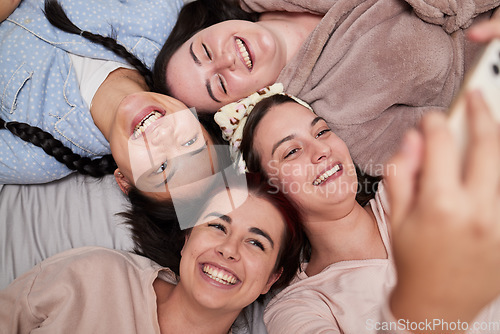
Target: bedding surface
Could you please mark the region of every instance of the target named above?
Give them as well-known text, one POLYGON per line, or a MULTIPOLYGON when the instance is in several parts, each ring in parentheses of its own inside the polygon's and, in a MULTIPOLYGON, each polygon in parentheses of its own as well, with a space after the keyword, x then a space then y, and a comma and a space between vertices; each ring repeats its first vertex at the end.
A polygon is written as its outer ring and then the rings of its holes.
POLYGON ((58 181, 41 185, 0 185, 0 289, 5 288, 14 278, 27 271, 47 257, 68 249, 83 246, 100 246, 122 250, 133 250, 133 244, 128 227, 123 223, 124 219, 116 214, 127 210, 128 200, 118 187, 112 175, 97 179, 76 174, 71 175, 58 181))

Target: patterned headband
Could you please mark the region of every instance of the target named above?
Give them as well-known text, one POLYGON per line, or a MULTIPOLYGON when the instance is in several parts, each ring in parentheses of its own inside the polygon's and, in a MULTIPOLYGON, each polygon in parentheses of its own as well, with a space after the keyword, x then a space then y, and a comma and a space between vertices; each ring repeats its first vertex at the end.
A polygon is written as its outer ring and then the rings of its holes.
POLYGON ((248 116, 256 104, 264 99, 278 94, 288 96, 298 103, 312 111, 312 109, 308 104, 294 96, 285 94, 283 90, 283 84, 279 83, 275 83, 256 92, 247 97, 221 107, 214 115, 214 121, 218 124, 222 131, 222 135, 225 140, 229 141, 231 149, 231 156, 233 160, 238 166, 240 172, 244 172, 246 169, 246 165, 242 158, 239 149, 241 142, 244 127, 248 116))

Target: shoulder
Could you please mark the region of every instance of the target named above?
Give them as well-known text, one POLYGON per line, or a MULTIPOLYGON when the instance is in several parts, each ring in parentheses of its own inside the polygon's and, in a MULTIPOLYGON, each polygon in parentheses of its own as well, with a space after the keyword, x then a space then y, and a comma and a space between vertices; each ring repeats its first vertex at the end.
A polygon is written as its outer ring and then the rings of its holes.
POLYGON ((83 247, 68 250, 57 254, 46 259, 14 280, 9 287, 10 291, 24 291, 38 302, 50 301, 55 295, 74 290, 84 291, 85 289, 94 290, 107 287, 107 282, 111 282, 115 285, 121 282, 139 281, 150 272, 152 277, 161 267, 148 259, 128 252, 108 249, 100 247, 83 247))
POLYGON ((386 183, 384 179, 382 179, 378 184, 377 193, 376 191, 375 198, 371 201, 377 203, 380 208, 382 212, 388 215, 390 212, 389 198, 386 187, 385 183, 386 183))
POLYGON ((317 305, 322 304, 321 300, 322 300, 321 296, 325 294, 324 288, 331 281, 333 276, 336 274, 335 270, 330 270, 328 268, 313 276, 306 276, 304 272, 298 273, 296 277, 291 284, 282 290, 273 297, 266 308, 266 312, 280 312, 283 310, 288 310, 307 309, 313 304, 317 305))
MULTIPOLYGON (((162 268, 154 262, 144 257, 124 251, 113 250, 99 247, 85 247, 66 251, 49 258, 30 272, 33 282, 30 294, 33 305, 43 305, 58 296, 62 296, 64 292, 73 291, 86 295, 90 295, 99 291, 104 291, 111 296, 119 297, 120 288, 135 287, 139 295, 146 291, 149 282, 158 277, 158 273, 162 268), (51 296, 42 297, 45 291, 51 291, 51 296)), ((22 285, 23 278, 19 281, 22 285)))
POLYGON ((47 259, 41 263, 42 270, 55 267, 62 267, 69 271, 74 271, 80 268, 85 269, 87 275, 94 273, 101 276, 103 272, 114 271, 118 269, 135 268, 138 270, 143 270, 149 268, 161 268, 158 264, 149 259, 130 252, 99 247, 90 246, 72 249, 60 253, 47 259))
POLYGON ((390 206, 389 197, 386 188, 384 179, 379 182, 377 191, 375 195, 375 198, 370 201, 368 205, 370 205, 372 211, 377 223, 382 239, 390 258, 392 257, 391 238, 390 227, 390 206))
POLYGON ((284 334, 292 332, 314 333, 321 332, 336 333, 338 330, 334 314, 331 308, 331 304, 328 300, 328 293, 325 289, 326 282, 328 281, 328 271, 323 271, 322 273, 296 281, 291 285, 283 290, 271 300, 265 309, 264 314, 264 321, 269 333, 282 333, 284 334))

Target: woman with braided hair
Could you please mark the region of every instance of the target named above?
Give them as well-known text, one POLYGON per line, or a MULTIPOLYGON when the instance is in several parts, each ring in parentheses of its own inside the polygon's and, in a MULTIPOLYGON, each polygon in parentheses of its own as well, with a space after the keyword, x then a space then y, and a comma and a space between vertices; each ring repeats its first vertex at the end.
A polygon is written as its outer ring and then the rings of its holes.
POLYGON ((108 1, 104 3, 97 1, 68 0, 58 1, 27 0, 22 2, 7 19, 0 24, 0 59, 3 64, 0 73, 1 106, 0 119, 0 183, 43 183, 62 178, 74 170, 97 177, 114 172, 120 186, 126 193, 132 185, 146 192, 165 193, 166 180, 179 185, 194 182, 213 174, 217 164, 208 125, 201 126, 194 113, 177 100, 152 92, 151 67, 159 50, 169 33, 182 2, 150 0, 147 4, 142 1, 108 1), (189 162, 207 168, 197 168, 197 175, 178 175, 189 162), (114 36, 107 37, 111 30, 114 36))

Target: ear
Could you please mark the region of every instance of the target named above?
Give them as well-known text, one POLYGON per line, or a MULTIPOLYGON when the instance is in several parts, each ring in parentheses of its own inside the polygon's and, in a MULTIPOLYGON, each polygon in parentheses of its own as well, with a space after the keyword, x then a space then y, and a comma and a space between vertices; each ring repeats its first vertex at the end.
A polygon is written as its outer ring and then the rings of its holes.
POLYGON ((128 195, 128 193, 131 187, 132 186, 127 178, 122 174, 118 168, 117 168, 114 173, 115 179, 118 185, 124 194, 128 195))
POLYGON ((272 286, 280 277, 283 271, 283 268, 281 268, 277 271, 272 273, 270 276, 266 285, 261 293, 261 294, 265 294, 269 291, 272 286))

